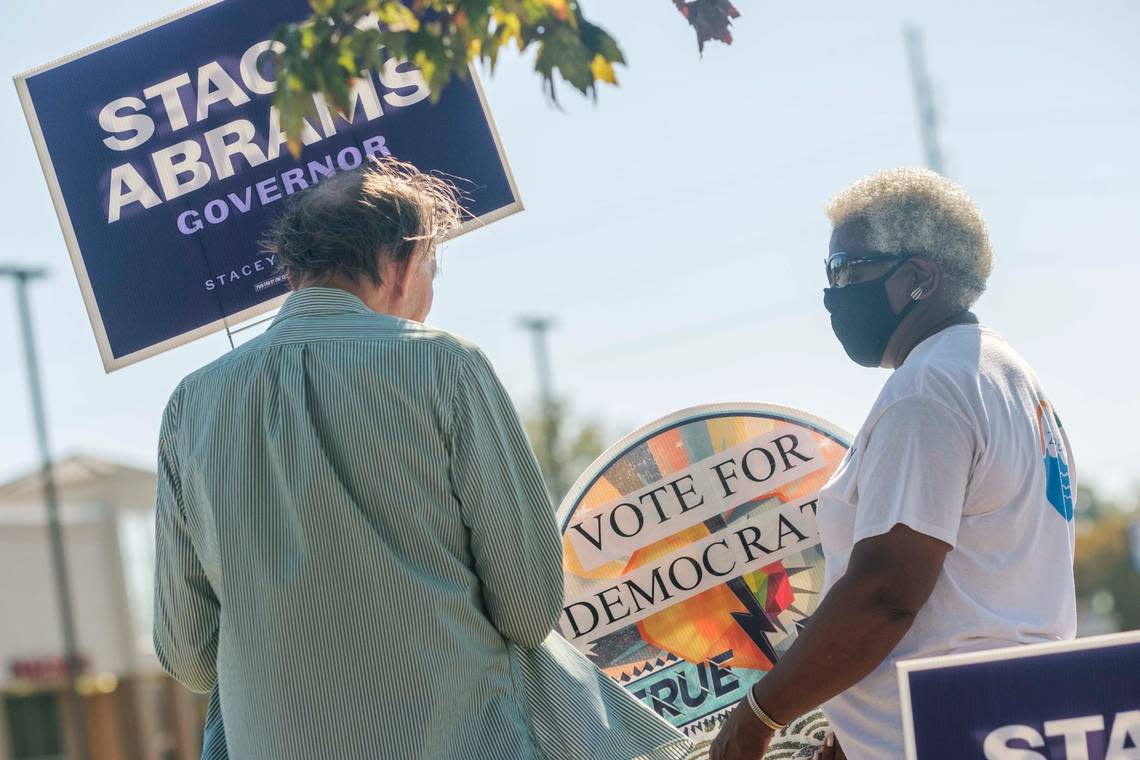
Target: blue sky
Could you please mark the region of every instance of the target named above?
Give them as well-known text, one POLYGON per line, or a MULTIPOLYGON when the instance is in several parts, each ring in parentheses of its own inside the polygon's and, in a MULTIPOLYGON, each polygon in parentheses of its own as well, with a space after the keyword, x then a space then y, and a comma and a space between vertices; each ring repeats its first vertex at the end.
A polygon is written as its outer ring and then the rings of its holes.
MULTIPOLYGON (((822 268, 829 228, 821 208, 831 193, 871 170, 923 161, 901 33, 905 21, 922 25, 942 119, 942 140, 950 174, 972 193, 987 216, 996 252, 996 270, 977 312, 1034 365, 1069 431, 1081 478, 1116 494, 1131 493, 1140 481, 1136 284, 1140 279, 1140 86, 1139 5, 1123 0, 1090 3, 1037 1, 930 3, 879 1, 807 5, 740 0, 734 46, 710 45, 699 59, 690 31, 667 0, 612 4, 593 0, 585 10, 619 39, 630 63, 594 105, 563 88, 563 111, 549 107, 527 62, 510 55, 484 84, 527 210, 445 246, 433 322, 482 344, 520 406, 530 404, 537 392, 528 336, 516 327, 519 314, 549 313, 560 323, 551 340, 556 387, 581 413, 605 419, 614 438, 661 415, 698 403, 747 399, 798 407, 855 430, 887 375, 850 364, 833 338, 821 304, 822 268)), ((138 463, 151 463, 161 409, 179 378, 229 349, 225 336, 215 336, 105 376, 14 87, 0 99, 0 123, 9 157, 0 192, 1 260, 46 265, 54 277, 33 291, 55 453, 82 451, 138 463)), ((96 14, 89 3, 62 0, 6 7, 7 38, 0 50, 0 69, 11 76, 181 8, 181 2, 104 0, 96 14)), ((0 479, 36 465, 11 286, 0 288, 0 391, 7 402, 0 427, 0 479)))

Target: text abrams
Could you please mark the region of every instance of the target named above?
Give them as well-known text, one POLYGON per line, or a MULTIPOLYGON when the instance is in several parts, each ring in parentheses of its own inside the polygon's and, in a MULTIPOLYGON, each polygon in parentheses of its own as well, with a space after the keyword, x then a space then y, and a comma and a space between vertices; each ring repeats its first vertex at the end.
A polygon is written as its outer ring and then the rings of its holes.
POLYGON ((784 427, 702 460, 595 510, 582 511, 568 527, 565 536, 584 570, 591 570, 611 560, 630 556, 633 552, 735 507, 745 504, 816 471, 825 465, 813 435, 789 427, 784 427))
MULTIPOLYGON (((267 118, 255 124, 250 118, 239 118, 197 134, 192 126, 209 120, 215 110, 238 111, 275 92, 276 83, 262 72, 262 62, 275 51, 273 44, 265 40, 250 47, 241 58, 236 72, 231 73, 216 60, 199 67, 195 80, 187 72, 144 88, 141 93, 120 97, 106 104, 97 115, 100 127, 107 136, 102 143, 114 152, 132 151, 149 142, 156 134, 166 138, 188 129, 186 138, 153 151, 147 164, 123 163, 111 169, 107 190, 107 221, 114 224, 137 204, 143 209, 150 209, 237 174, 243 166, 251 168, 279 160, 286 141, 276 106, 270 106, 267 118), (184 98, 195 105, 187 109, 184 98)), ((347 114, 336 113, 320 94, 313 97, 312 117, 303 121, 302 144, 309 146, 338 134, 339 122, 349 125, 381 119, 386 110, 402 108, 424 101, 431 94, 420 72, 405 61, 389 56, 378 72, 363 71, 353 82, 347 114)))

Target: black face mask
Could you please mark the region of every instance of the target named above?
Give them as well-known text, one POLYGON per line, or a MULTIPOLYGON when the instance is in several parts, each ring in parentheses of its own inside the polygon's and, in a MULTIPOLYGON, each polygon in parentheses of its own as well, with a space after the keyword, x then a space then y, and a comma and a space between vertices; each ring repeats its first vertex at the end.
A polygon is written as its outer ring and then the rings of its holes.
POLYGON ((824 288, 824 306, 830 314, 832 328, 849 357, 858 364, 867 367, 879 367, 890 339, 898 326, 917 304, 918 300, 913 300, 897 315, 893 313, 887 296, 885 282, 906 262, 904 258, 878 279, 837 288, 824 288))

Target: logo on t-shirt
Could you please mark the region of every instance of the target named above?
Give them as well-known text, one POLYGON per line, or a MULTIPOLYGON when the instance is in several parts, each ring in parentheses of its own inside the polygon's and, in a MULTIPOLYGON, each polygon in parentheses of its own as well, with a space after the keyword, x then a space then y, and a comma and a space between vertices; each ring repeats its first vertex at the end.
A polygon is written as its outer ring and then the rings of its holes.
POLYGON ((1046 476, 1046 495, 1049 502, 1058 513, 1067 521, 1073 520, 1074 507, 1067 452, 1060 431, 1062 426, 1058 417, 1049 402, 1042 398, 1037 407, 1037 417, 1046 476))

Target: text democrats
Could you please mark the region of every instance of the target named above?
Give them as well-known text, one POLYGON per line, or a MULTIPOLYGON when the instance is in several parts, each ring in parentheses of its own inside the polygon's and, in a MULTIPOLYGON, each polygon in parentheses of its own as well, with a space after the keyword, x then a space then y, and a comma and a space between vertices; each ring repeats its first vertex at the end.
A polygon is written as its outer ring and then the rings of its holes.
POLYGON ((589 571, 609 561, 630 556, 635 551, 772 492, 785 485, 813 473, 826 465, 814 437, 789 426, 783 426, 769 433, 715 454, 597 508, 579 510, 565 533, 569 548, 583 569, 589 571))
POLYGON ((593 641, 730 580, 766 567, 819 544, 816 520, 817 499, 775 506, 760 506, 740 519, 729 522, 728 526, 669 554, 648 561, 601 590, 569 597, 559 622, 563 635, 572 640, 593 641))

